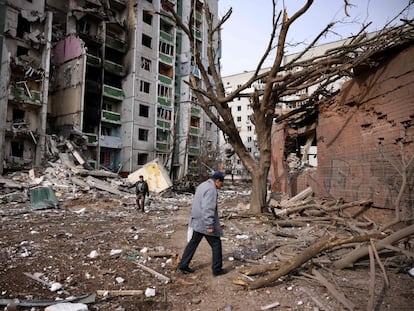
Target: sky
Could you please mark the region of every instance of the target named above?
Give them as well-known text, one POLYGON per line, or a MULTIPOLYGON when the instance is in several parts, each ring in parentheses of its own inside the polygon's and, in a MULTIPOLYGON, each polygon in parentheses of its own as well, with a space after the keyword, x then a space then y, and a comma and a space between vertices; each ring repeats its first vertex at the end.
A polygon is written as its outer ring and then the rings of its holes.
MULTIPOLYGON (((411 0, 350 0, 346 1, 352 6, 347 10, 350 16, 346 16, 344 8, 344 0, 314 0, 312 7, 298 20, 291 26, 287 40, 291 45, 288 49, 287 54, 303 51, 304 43, 310 43, 319 32, 330 22, 336 22, 329 35, 320 40, 319 44, 340 40, 358 33, 362 24, 372 23, 367 31, 375 31, 383 28, 385 24, 391 21, 391 25, 397 25, 400 20, 391 20, 406 7, 411 0)), ((256 67, 264 52, 269 40, 272 27, 272 0, 219 0, 219 17, 223 16, 232 7, 232 14, 230 18, 222 27, 222 43, 221 74, 226 76, 256 69, 256 67)), ((297 9, 304 4, 306 0, 277 0, 278 6, 277 12, 279 12, 283 3, 286 5, 288 16, 292 16, 297 9)), ((403 18, 414 19, 414 4, 403 14, 403 18)), ((263 67, 270 67, 274 58, 270 58, 265 62, 263 67)))

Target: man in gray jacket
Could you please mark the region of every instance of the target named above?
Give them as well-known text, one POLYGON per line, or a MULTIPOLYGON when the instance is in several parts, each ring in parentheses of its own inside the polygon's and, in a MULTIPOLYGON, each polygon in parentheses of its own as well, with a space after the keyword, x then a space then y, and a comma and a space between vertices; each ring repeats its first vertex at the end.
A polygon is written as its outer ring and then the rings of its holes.
POLYGON ((224 176, 222 172, 216 171, 210 179, 200 184, 197 188, 194 196, 189 223, 189 227, 193 230, 192 236, 185 249, 181 260, 177 268, 184 273, 192 273, 195 271, 189 267, 189 265, 195 253, 197 248, 203 237, 206 239, 210 246, 212 251, 212 272, 215 276, 223 274, 227 272, 222 268, 222 247, 221 243, 222 229, 219 220, 217 205, 217 189, 221 188, 224 181, 224 176))

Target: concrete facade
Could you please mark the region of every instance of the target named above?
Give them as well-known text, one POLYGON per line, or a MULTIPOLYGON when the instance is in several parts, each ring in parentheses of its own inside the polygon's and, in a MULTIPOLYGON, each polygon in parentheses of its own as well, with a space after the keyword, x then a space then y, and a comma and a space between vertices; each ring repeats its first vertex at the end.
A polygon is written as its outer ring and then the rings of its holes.
MULTIPOLYGON (((188 41, 168 18, 156 12, 167 13, 166 6, 174 6, 186 22, 194 14, 193 27, 204 58, 206 54, 205 40, 207 36, 203 1, 176 0, 72 0, 66 1, 48 0, 18 1, 6 1, 0 11, 5 17, 2 64, 1 70, 10 80, 2 79, 0 98, 0 113, 5 119, 0 134, 5 146, 2 156, 6 169, 30 168, 39 165, 43 158, 46 138, 50 139, 54 135, 76 141, 89 167, 98 168, 103 167, 122 174, 129 174, 157 157, 177 177, 188 173, 190 163, 199 156, 204 146, 217 146, 218 134, 215 126, 211 125, 183 82, 188 79, 192 60, 188 41), (186 144, 176 138, 185 137, 186 144)), ((209 1, 210 10, 217 21, 218 0, 209 1)))

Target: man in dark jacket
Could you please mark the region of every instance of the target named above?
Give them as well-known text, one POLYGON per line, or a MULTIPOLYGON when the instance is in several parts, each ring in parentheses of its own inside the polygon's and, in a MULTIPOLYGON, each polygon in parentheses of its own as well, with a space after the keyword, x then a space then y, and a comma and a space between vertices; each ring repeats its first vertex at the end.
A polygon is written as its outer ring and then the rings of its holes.
POLYGON ((222 267, 222 247, 221 243, 222 229, 219 220, 217 205, 217 189, 221 188, 224 180, 224 176, 222 172, 216 171, 210 179, 200 184, 197 188, 193 200, 190 218, 189 225, 193 232, 190 240, 184 250, 182 258, 177 268, 184 273, 191 273, 195 271, 189 267, 189 265, 195 253, 197 248, 203 237, 206 239, 210 246, 212 251, 212 272, 215 276, 227 273, 222 267))
POLYGON ((136 201, 138 210, 145 212, 144 208, 145 200, 146 196, 149 195, 149 188, 147 183, 142 175, 140 175, 138 181, 133 185, 129 188, 135 187, 136 191, 136 201))

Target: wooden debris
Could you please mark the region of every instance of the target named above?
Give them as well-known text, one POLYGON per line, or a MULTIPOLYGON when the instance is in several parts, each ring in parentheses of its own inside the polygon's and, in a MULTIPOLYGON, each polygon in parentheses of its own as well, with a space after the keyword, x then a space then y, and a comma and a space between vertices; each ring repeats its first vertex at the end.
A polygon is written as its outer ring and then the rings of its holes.
POLYGON ((143 265, 137 262, 135 262, 140 268, 154 275, 158 278, 165 282, 165 283, 169 283, 170 282, 170 278, 167 277, 150 268, 143 265))
MULTIPOLYGON (((352 266, 357 260, 363 257, 368 255, 368 247, 364 246, 366 247, 361 247, 354 250, 333 264, 334 268, 341 269, 352 266)), ((398 241, 404 238, 414 234, 414 225, 411 225, 400 230, 379 241, 375 245, 377 250, 381 250, 386 246, 398 241)))
POLYGON ((370 234, 363 236, 359 236, 343 238, 339 238, 334 236, 326 236, 321 238, 314 243, 308 247, 295 257, 280 263, 280 267, 276 271, 269 274, 249 284, 249 289, 255 289, 266 286, 270 284, 278 279, 283 276, 289 273, 320 253, 322 251, 332 248, 336 246, 350 243, 368 241, 372 238, 378 238, 383 237, 383 233, 378 233, 374 234, 370 234))
POLYGON ((344 305, 347 310, 355 310, 356 307, 354 303, 353 303, 344 296, 340 291, 336 289, 336 287, 327 280, 320 272, 313 268, 312 273, 315 277, 315 279, 319 281, 338 301, 344 305))
POLYGON ((144 290, 97 290, 96 293, 99 296, 139 296, 144 294, 144 290))

